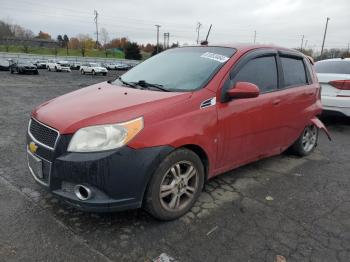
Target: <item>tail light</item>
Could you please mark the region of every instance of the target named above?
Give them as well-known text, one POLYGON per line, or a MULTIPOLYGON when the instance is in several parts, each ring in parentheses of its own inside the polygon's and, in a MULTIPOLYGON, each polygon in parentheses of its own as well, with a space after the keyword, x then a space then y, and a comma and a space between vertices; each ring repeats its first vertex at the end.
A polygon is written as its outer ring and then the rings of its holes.
POLYGON ((340 90, 350 90, 350 80, 333 80, 335 81, 330 81, 329 84, 334 87, 340 90))

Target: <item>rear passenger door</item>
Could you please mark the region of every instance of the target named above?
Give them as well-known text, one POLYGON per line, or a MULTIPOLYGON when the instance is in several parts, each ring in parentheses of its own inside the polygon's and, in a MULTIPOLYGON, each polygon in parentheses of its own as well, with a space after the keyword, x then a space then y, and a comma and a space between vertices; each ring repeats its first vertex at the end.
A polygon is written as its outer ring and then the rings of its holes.
POLYGON ((282 142, 284 147, 286 147, 293 143, 299 136, 304 128, 309 122, 314 113, 314 108, 317 98, 317 92, 318 84, 312 82, 312 71, 309 69, 311 65, 306 63, 310 63, 302 56, 297 53, 293 53, 283 51, 279 53, 279 61, 281 69, 281 79, 282 81, 279 92, 281 101, 281 105, 280 107, 283 112, 283 130, 284 138, 282 142))

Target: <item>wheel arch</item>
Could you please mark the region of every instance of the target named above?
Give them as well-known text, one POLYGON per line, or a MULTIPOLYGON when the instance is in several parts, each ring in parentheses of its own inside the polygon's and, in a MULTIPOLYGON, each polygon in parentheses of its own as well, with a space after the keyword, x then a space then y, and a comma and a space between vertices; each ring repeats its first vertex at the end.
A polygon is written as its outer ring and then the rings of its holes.
POLYGON ((203 165, 205 173, 205 177, 204 181, 208 180, 209 172, 209 160, 208 155, 205 150, 201 147, 195 144, 187 144, 182 146, 179 148, 184 148, 192 151, 199 157, 203 165))

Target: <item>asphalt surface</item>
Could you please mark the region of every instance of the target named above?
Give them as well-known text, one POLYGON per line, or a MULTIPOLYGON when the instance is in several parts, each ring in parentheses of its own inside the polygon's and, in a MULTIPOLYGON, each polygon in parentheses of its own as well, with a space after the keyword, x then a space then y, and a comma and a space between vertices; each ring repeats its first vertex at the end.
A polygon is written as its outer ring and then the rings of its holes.
POLYGON ((7 72, 0 72, 0 256, 0 261, 151 261, 163 253, 163 262, 170 256, 179 261, 275 261, 279 255, 279 261, 330 261, 350 261, 350 120, 346 118, 329 118, 325 120, 333 138, 331 143, 321 132, 318 146, 313 154, 305 158, 300 158, 287 153, 251 164, 222 175, 206 183, 205 189, 195 207, 183 218, 170 222, 158 222, 142 210, 102 214, 80 212, 60 202, 34 182, 27 169, 25 150, 25 136, 30 113, 34 106, 57 96, 88 85, 114 78, 117 72, 109 73, 108 77, 80 75, 75 70, 71 73, 58 73, 41 70, 39 76, 11 75, 7 72))

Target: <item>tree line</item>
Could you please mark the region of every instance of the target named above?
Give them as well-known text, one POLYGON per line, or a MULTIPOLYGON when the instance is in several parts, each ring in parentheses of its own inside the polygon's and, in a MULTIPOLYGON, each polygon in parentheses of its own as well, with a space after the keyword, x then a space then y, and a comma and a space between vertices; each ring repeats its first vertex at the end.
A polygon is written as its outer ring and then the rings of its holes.
MULTIPOLYGON (((59 34, 55 39, 48 32, 41 31, 37 34, 35 34, 30 30, 19 25, 6 22, 0 20, 0 39, 20 39, 33 40, 54 41, 57 45, 57 47, 53 48, 53 53, 57 55, 57 48, 65 48, 68 56, 70 50, 79 50, 82 56, 86 56, 87 50, 103 50, 106 57, 113 56, 113 53, 117 51, 124 53, 126 59, 134 59, 138 60, 142 59, 142 53, 147 53, 150 55, 156 54, 157 46, 150 43, 144 44, 139 44, 136 42, 131 41, 125 37, 110 39, 108 31, 104 28, 99 29, 99 41, 94 40, 89 34, 78 34, 75 36, 70 37, 66 34, 59 34)), ((159 45, 158 50, 160 53, 164 49, 162 45, 159 45)), ((171 47, 175 47, 179 45, 174 43, 171 47)), ((24 49, 27 50, 28 46, 24 49)))

